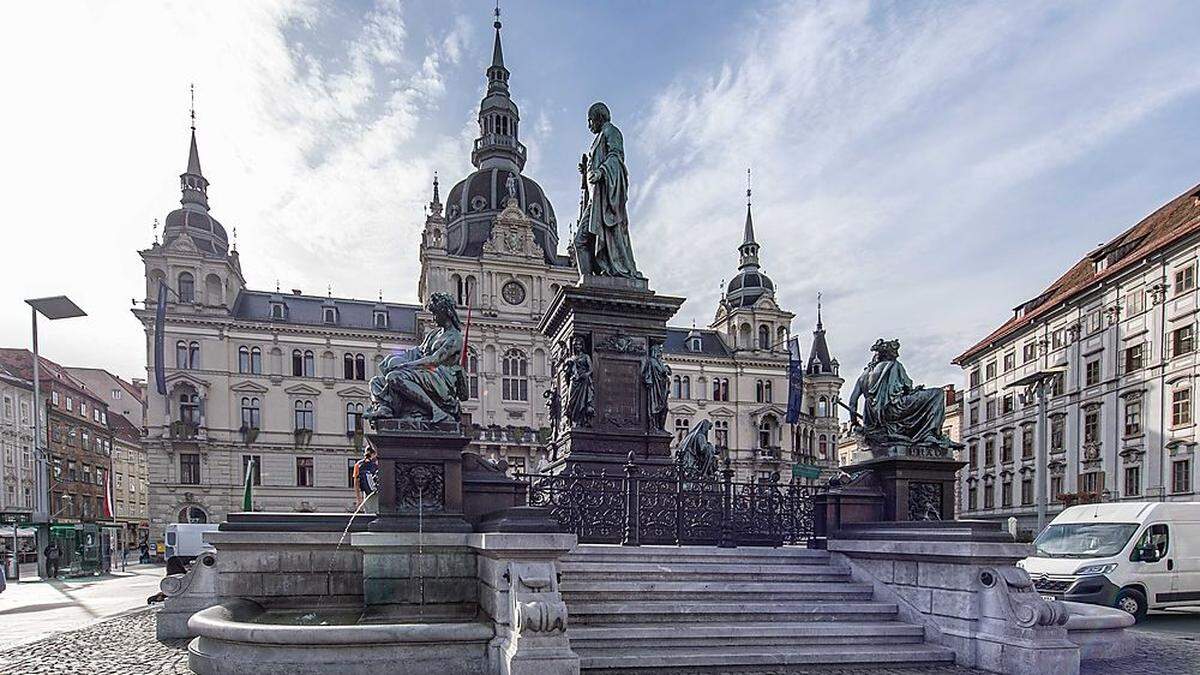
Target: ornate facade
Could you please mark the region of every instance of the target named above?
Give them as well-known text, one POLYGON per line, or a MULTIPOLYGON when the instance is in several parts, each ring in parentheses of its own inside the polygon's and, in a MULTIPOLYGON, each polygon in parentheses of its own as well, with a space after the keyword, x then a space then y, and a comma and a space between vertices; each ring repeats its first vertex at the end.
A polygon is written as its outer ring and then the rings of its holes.
POLYGON ((1006 519, 1015 515, 1026 530, 1035 527, 1035 458, 1039 434, 1047 433, 1049 514, 1054 515, 1064 504, 1096 501, 1195 500, 1196 481, 1195 379, 1200 375, 1196 338, 1200 304, 1196 285, 1200 238, 1200 189, 1192 188, 1120 235, 1087 254, 1041 294, 1015 308, 1011 319, 954 360, 968 375, 961 428, 969 464, 961 479, 962 502, 966 517, 1006 519), (1038 429, 1036 400, 1032 393, 1009 384, 1040 372, 1051 378, 1048 394, 1048 429, 1038 429))

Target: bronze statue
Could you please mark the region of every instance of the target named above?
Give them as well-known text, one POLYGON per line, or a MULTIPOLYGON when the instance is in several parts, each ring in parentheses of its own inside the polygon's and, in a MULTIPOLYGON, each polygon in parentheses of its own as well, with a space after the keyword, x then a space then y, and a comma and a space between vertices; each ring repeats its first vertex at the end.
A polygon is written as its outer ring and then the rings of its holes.
POLYGON ((380 364, 379 373, 370 380, 371 405, 364 417, 373 420, 392 418, 410 421, 443 422, 458 422, 460 414, 460 402, 467 399, 468 391, 466 377, 461 362, 463 343, 462 325, 455 309, 453 299, 446 293, 438 292, 431 296, 427 306, 439 328, 427 334, 419 347, 386 357, 380 364))
POLYGON ((708 439, 708 433, 712 426, 712 421, 705 419, 689 432, 680 443, 675 451, 675 460, 683 475, 705 477, 716 475, 718 467, 718 454, 716 448, 708 439))
POLYGON ((567 386, 566 416, 572 427, 590 426, 595 413, 595 402, 592 365, 590 356, 586 352, 585 338, 577 335, 571 339, 571 353, 564 363, 567 386))
POLYGON ((670 367, 663 359, 663 348, 661 344, 653 344, 642 363, 642 376, 643 384, 647 391, 647 409, 649 422, 652 430, 664 430, 668 411, 668 397, 671 373, 670 367))
POLYGON ((604 103, 596 102, 588 109, 588 127, 596 135, 588 155, 579 164, 586 200, 581 205, 580 221, 574 244, 575 255, 581 275, 595 275, 643 279, 636 267, 629 234, 626 204, 628 197, 628 180, 622 134, 616 126, 612 124, 610 111, 604 103))
POLYGON ((878 339, 872 347, 874 356, 856 382, 849 400, 852 428, 861 433, 875 455, 894 454, 892 448, 900 446, 907 454, 944 456, 952 449, 960 446, 942 434, 942 427, 945 417, 945 398, 942 389, 926 389, 921 385, 914 386, 898 359, 899 341, 878 339), (859 417, 858 404, 860 398, 864 398, 863 415, 859 417))

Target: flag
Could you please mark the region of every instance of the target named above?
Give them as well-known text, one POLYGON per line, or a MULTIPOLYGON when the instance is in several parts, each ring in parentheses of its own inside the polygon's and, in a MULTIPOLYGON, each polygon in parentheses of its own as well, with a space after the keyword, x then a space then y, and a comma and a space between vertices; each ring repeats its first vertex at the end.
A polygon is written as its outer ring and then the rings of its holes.
POLYGON ((104 497, 104 517, 109 520, 114 520, 114 512, 113 505, 114 503, 113 486, 111 474, 111 470, 105 472, 104 497))
POLYGON ((157 391, 161 396, 167 393, 165 378, 164 353, 164 334, 166 307, 168 287, 164 281, 160 279, 159 284, 155 320, 154 347, 154 358, 155 382, 157 391))
POLYGON ((252 490, 253 476, 256 460, 252 455, 247 462, 247 468, 244 483, 244 489, 242 511, 249 512, 253 510, 252 505, 252 490))
POLYGON ((793 337, 788 340, 789 361, 788 368, 788 402, 786 416, 786 423, 795 424, 798 420, 802 408, 803 378, 803 370, 801 364, 800 348, 798 338, 793 337))

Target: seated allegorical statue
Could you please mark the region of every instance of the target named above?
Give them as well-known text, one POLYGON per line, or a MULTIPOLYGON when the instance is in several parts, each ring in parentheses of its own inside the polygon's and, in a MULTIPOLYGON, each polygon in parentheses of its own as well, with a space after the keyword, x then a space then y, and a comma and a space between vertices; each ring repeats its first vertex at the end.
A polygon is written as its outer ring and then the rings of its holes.
POLYGON ((427 334, 419 347, 386 357, 380 364, 379 373, 370 380, 371 405, 363 417, 372 420, 391 418, 408 421, 443 422, 458 422, 461 402, 467 399, 467 382, 461 360, 464 346, 463 328, 450 295, 438 291, 430 297, 427 306, 439 328, 427 334))
POLYGON ((899 341, 878 339, 871 349, 875 355, 856 382, 849 401, 852 428, 861 434, 875 456, 900 453, 927 456, 946 456, 950 450, 960 447, 941 432, 945 417, 945 396, 942 388, 926 389, 921 385, 914 386, 898 359, 899 341), (858 402, 860 398, 864 399, 862 415, 859 415, 858 402))
POLYGON ((708 433, 712 426, 712 421, 705 419, 696 425, 684 438, 675 450, 675 462, 685 476, 702 477, 714 476, 718 469, 718 453, 715 447, 708 439, 708 433))

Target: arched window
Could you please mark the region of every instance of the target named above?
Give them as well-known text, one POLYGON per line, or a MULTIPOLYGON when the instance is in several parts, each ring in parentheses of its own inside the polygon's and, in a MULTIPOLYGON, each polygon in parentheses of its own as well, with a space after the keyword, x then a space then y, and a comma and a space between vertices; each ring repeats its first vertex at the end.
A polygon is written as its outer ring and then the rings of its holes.
POLYGON ((764 380, 764 402, 773 402, 772 382, 771 380, 764 380))
POLYGON ((362 381, 366 380, 365 356, 361 353, 355 355, 355 379, 362 381))
POLYGON ((196 393, 183 392, 179 396, 179 418, 181 422, 190 425, 198 425, 200 421, 199 398, 196 393))
POLYGON ((464 281, 458 274, 453 274, 451 277, 451 286, 452 284, 456 304, 459 306, 465 306, 466 293, 464 281))
POLYGON ((693 337, 688 339, 688 347, 689 351, 696 352, 700 352, 702 349, 702 339, 699 337, 693 337))
POLYGON ((315 358, 313 352, 306 350, 303 355, 303 375, 306 377, 315 377, 315 358))
POLYGON ((690 387, 691 383, 690 376, 685 375, 682 379, 682 393, 681 398, 686 399, 691 399, 691 392, 690 387))
POLYGON ((178 511, 178 522, 182 523, 201 524, 208 522, 208 517, 206 513, 202 508, 195 506, 186 506, 178 511))
POLYGON ((250 362, 251 368, 250 372, 254 374, 262 374, 263 370, 262 365, 262 353, 260 347, 252 347, 250 351, 250 362))
POLYGON ((783 326, 779 326, 776 331, 776 345, 782 345, 786 344, 787 340, 787 329, 783 326))
POLYGON ((349 380, 354 379, 354 359, 353 355, 345 352, 343 360, 343 378, 349 380))
POLYGON ((361 403, 350 402, 346 404, 346 431, 349 436, 363 431, 363 422, 362 418, 365 406, 361 403))
POLYGON ((502 382, 502 399, 512 401, 528 401, 528 361, 524 353, 519 350, 511 349, 504 355, 502 370, 503 377, 502 382))
POLYGON ((680 398, 682 395, 682 391, 681 376, 675 375, 672 380, 672 391, 671 395, 675 398, 680 398))
POLYGON ((773 426, 772 419, 768 417, 763 419, 759 426, 759 448, 764 449, 772 448, 773 443, 773 426))
POLYGON ((467 354, 467 368, 469 399, 479 399, 479 359, 478 354, 474 348, 468 347, 467 354))
POLYGON ((251 369, 250 356, 250 352, 249 348, 245 346, 240 346, 238 352, 238 373, 249 373, 251 369))
POLYGON ((188 272, 181 272, 178 277, 178 289, 179 301, 182 303, 193 303, 195 295, 194 276, 188 272))
POLYGON ((817 416, 824 417, 828 415, 828 400, 825 396, 821 396, 818 400, 817 411, 817 416))
POLYGON ((219 306, 224 304, 224 297, 222 281, 216 274, 209 274, 205 279, 205 303, 212 306, 219 306))
POLYGON ((683 418, 677 418, 674 423, 675 433, 677 442, 682 442, 689 432, 690 420, 683 418))
POLYGON ((188 368, 188 350, 187 343, 183 341, 178 341, 176 345, 176 367, 182 369, 188 368))
POLYGON ((303 353, 299 350, 293 350, 292 355, 292 376, 303 376, 303 353))
POLYGON ((725 420, 718 420, 714 422, 714 444, 719 448, 728 448, 729 444, 729 422, 725 420))
POLYGON ((188 350, 188 367, 191 369, 198 369, 201 367, 200 360, 200 347, 198 342, 193 341, 189 343, 188 350))
POLYGON ((770 329, 765 325, 760 325, 758 331, 758 345, 759 349, 767 350, 771 348, 770 329))
POLYGON ((766 401, 766 397, 764 381, 760 379, 756 380, 755 389, 756 390, 755 399, 757 403, 762 403, 766 401))
POLYGON ((241 400, 241 426, 243 430, 261 429, 261 415, 260 400, 256 397, 243 397, 241 400))
POLYGON ((824 460, 828 459, 828 440, 826 434, 821 434, 818 438, 818 455, 819 459, 824 460))
POLYGON ((466 305, 471 306, 476 305, 476 299, 477 295, 476 290, 476 280, 474 276, 468 276, 466 279, 466 305))
POLYGON ((743 323, 740 328, 737 339, 737 347, 744 348, 748 348, 752 346, 752 337, 750 323, 743 323))
POLYGON ((312 400, 297 400, 294 404, 294 427, 296 431, 313 431, 314 427, 314 408, 312 400))

